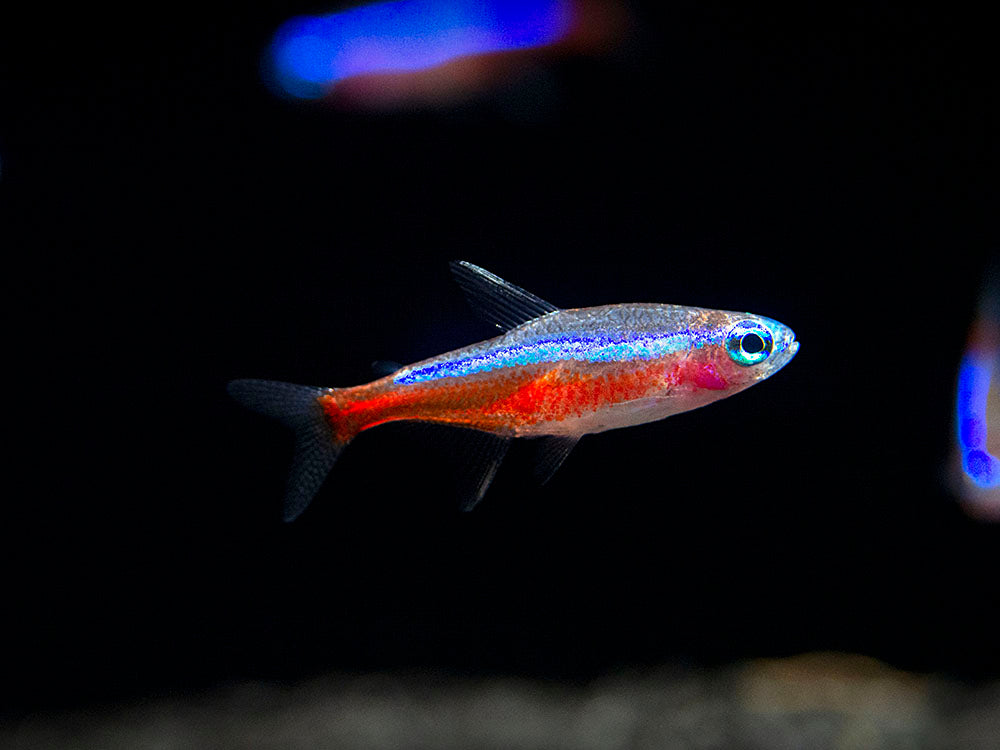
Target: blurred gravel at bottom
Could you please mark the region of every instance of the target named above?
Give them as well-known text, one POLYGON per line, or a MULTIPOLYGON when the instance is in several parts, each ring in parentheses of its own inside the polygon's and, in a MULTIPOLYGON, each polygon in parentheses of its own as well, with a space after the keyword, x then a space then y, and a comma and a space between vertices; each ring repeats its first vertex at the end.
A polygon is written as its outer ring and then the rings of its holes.
POLYGON ((0 728, 0 746, 31 750, 43 748, 243 748, 475 749, 566 748, 738 748, 776 750, 799 748, 847 750, 853 748, 1000 748, 1000 683, 972 684, 895 670, 867 657, 838 654, 809 654, 785 659, 753 661, 716 669, 669 669, 619 672, 580 686, 516 678, 471 678, 426 674, 341 675, 315 679, 295 685, 250 682, 192 696, 169 696, 138 703, 30 716, 0 728))

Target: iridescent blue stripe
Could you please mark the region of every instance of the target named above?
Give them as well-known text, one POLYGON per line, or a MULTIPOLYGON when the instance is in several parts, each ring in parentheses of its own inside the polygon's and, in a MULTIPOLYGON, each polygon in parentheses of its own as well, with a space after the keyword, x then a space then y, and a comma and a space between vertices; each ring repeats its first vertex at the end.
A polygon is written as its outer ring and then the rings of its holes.
POLYGON ((721 340, 721 332, 706 332, 686 330, 667 334, 638 333, 627 338, 619 334, 580 334, 546 338, 526 343, 515 343, 493 347, 476 354, 452 360, 437 361, 414 368, 401 371, 393 380, 398 384, 410 384, 452 377, 461 377, 503 368, 570 360, 588 362, 622 362, 654 359, 721 340))

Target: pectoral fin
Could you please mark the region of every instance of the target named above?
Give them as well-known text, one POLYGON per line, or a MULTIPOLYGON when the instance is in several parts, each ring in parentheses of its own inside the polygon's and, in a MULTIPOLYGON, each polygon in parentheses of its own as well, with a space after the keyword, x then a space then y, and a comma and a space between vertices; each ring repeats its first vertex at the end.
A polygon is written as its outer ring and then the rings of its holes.
POLYGON ((579 441, 580 437, 558 436, 546 436, 534 440, 536 453, 533 475, 540 485, 547 483, 565 460, 574 447, 579 441))
POLYGON ((482 499, 493 480, 510 446, 512 439, 474 430, 462 430, 460 435, 461 447, 461 470, 456 482, 460 507, 462 511, 471 511, 482 499))

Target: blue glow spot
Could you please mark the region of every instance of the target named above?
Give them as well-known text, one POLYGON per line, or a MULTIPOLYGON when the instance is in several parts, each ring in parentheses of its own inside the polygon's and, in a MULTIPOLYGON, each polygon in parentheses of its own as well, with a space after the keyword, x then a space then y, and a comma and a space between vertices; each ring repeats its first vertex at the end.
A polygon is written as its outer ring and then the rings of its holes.
POLYGON ((963 446, 970 449, 984 445, 986 437, 986 425, 982 420, 972 417, 964 420, 960 427, 960 441, 963 446))
POLYGON ((962 455, 962 466, 969 478, 978 486, 984 488, 1000 487, 1000 461, 984 449, 987 439, 986 404, 994 362, 990 358, 969 356, 964 357, 960 366, 957 401, 957 429, 959 445, 962 455))
POLYGON ((987 452, 980 450, 971 450, 965 456, 964 463, 966 471, 970 476, 983 482, 989 483, 992 479, 993 469, 996 462, 987 452))
POLYGON ((563 37, 570 27, 571 0, 399 0, 365 6, 325 16, 295 18, 283 25, 275 35, 270 51, 276 80, 286 92, 300 98, 320 97, 330 85, 355 75, 385 72, 402 72, 426 69, 462 56, 535 47, 552 43, 563 37))

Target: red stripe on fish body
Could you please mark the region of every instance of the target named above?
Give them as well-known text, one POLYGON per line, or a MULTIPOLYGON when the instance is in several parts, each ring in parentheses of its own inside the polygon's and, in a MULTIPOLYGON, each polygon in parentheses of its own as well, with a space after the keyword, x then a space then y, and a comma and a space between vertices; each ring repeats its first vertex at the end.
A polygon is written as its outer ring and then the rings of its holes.
POLYGON ((509 396, 492 404, 486 411, 506 415, 514 427, 532 426, 547 422, 561 422, 622 403, 661 393, 666 383, 666 374, 670 369, 668 365, 658 362, 641 366, 626 364, 579 366, 576 362, 569 366, 553 369, 525 384, 509 396))
POLYGON ((716 358, 712 347, 696 352, 687 352, 651 361, 627 363, 565 363, 521 366, 422 383, 399 385, 389 376, 365 385, 343 389, 333 389, 321 401, 337 437, 346 441, 360 432, 391 421, 423 421, 463 426, 504 435, 530 434, 547 424, 560 424, 586 418, 613 407, 650 398, 674 400, 677 412, 723 397, 731 385, 726 362, 716 358))
POLYGON ((515 393, 538 377, 540 367, 526 368, 509 368, 499 371, 437 381, 425 384, 396 385, 391 376, 358 387, 334 390, 325 400, 324 409, 335 430, 354 434, 391 421, 422 421, 470 427, 500 434, 512 434, 518 425, 505 413, 490 410, 491 406, 515 393))
POLYGON ((347 439, 362 431, 390 421, 426 421, 464 426, 504 435, 514 435, 547 423, 559 423, 583 417, 620 404, 660 394, 680 381, 680 369, 675 363, 655 361, 640 363, 607 363, 598 365, 569 362, 555 366, 525 366, 419 384, 398 385, 389 377, 353 388, 335 389, 321 399, 325 411, 339 439, 347 439))

